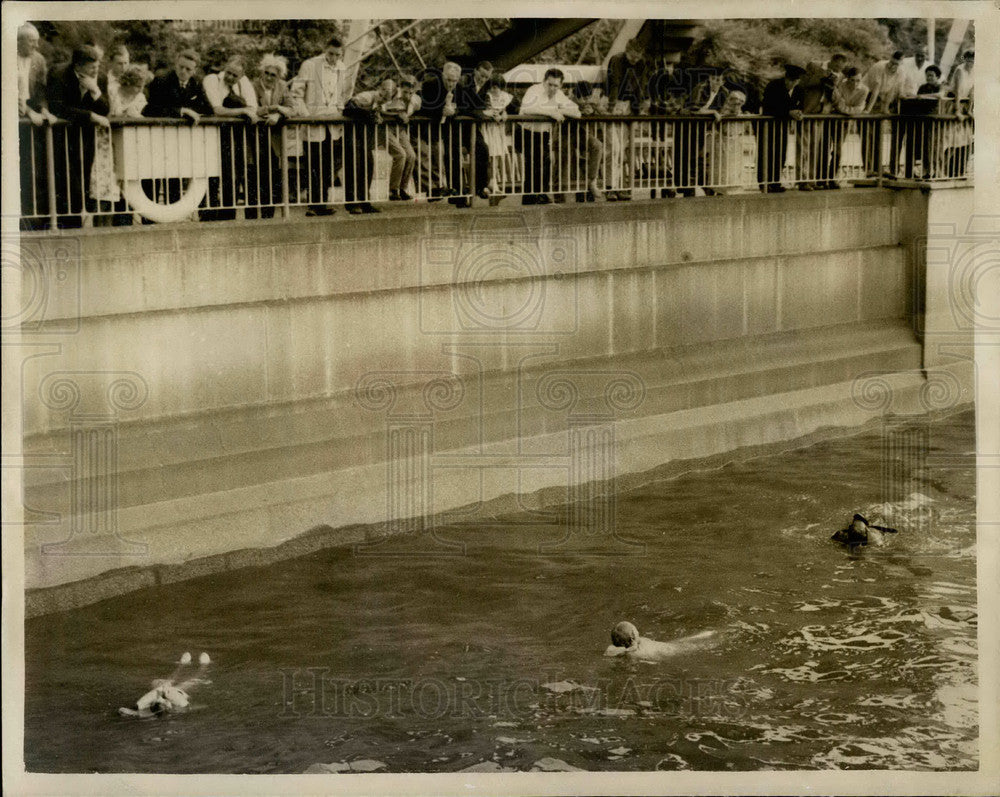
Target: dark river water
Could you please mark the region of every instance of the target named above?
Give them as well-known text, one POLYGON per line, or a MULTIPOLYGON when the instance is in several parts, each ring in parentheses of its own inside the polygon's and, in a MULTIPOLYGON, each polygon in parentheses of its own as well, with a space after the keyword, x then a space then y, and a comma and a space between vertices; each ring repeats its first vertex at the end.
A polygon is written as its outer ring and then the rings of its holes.
POLYGON ((639 545, 592 551, 552 546, 567 515, 500 518, 495 524, 446 528, 441 537, 467 544, 464 555, 442 555, 444 545, 424 536, 394 538, 363 553, 331 548, 293 560, 147 590, 26 623, 25 757, 30 772, 297 773, 317 763, 393 772, 451 772, 469 767, 517 769, 565 765, 589 770, 974 769, 978 766, 974 418, 970 412, 937 419, 926 428, 926 463, 909 454, 894 493, 883 492, 881 430, 651 483, 616 496, 617 534, 639 545), (192 688, 190 710, 151 720, 121 719, 117 707, 133 704, 155 678, 168 676, 183 651, 211 653, 208 682, 192 688), (659 664, 603 656, 612 625, 625 618, 659 641, 714 629, 716 637, 659 664), (884 545, 851 552, 828 539, 857 510, 880 514, 900 530, 884 545))

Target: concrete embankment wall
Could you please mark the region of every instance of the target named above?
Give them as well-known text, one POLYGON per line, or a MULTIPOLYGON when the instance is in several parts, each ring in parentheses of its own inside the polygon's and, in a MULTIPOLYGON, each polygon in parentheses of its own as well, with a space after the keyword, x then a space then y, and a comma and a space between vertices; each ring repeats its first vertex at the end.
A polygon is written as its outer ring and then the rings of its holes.
MULTIPOLYGON (((23 365, 25 454, 41 464, 26 470, 26 506, 42 520, 26 528, 26 582, 29 589, 76 582, 121 567, 173 564, 242 548, 274 545, 314 527, 386 522, 400 530, 414 527, 411 519, 536 489, 597 482, 664 463, 807 434, 824 425, 861 424, 880 409, 856 391, 858 375, 896 373, 890 387, 902 401, 920 389, 921 348, 912 330, 926 287, 914 232, 926 225, 927 197, 918 193, 872 189, 785 196, 745 196, 521 209, 409 211, 380 217, 96 231, 28 240, 44 259, 56 245, 68 249, 79 289, 51 293, 40 325, 24 328, 41 346, 23 365)), ((63 604, 47 589, 38 590, 34 604, 40 612, 63 604)))

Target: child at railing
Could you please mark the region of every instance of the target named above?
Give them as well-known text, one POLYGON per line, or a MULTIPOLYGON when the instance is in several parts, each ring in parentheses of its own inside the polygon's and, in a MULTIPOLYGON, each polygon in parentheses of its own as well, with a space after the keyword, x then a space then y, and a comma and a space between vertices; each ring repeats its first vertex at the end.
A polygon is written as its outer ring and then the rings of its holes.
POLYGON ((506 125, 507 111, 513 100, 513 96, 507 91, 506 80, 499 74, 488 80, 485 86, 486 104, 483 114, 489 121, 481 123, 480 132, 487 147, 490 165, 488 186, 481 194, 484 198, 501 193, 513 186, 513 166, 507 139, 506 125))

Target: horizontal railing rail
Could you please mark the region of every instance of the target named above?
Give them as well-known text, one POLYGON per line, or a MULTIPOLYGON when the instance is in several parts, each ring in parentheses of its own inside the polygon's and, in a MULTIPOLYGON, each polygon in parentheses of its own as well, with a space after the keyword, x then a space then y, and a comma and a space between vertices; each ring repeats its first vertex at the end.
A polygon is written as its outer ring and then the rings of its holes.
POLYGON ((573 196, 581 200, 628 199, 637 193, 653 197, 757 191, 805 190, 879 184, 887 180, 970 181, 972 172, 974 118, 948 115, 821 114, 786 120, 756 115, 722 116, 702 113, 683 115, 590 115, 558 121, 542 115, 511 115, 500 120, 457 115, 444 121, 414 115, 405 123, 390 119, 372 123, 337 114, 287 118, 275 124, 229 117, 171 118, 110 118, 110 128, 54 122, 35 126, 23 119, 20 127, 21 211, 27 228, 289 216, 297 206, 319 216, 342 204, 353 212, 371 212, 373 203, 421 198, 469 204, 473 197, 521 197, 525 205, 573 196))

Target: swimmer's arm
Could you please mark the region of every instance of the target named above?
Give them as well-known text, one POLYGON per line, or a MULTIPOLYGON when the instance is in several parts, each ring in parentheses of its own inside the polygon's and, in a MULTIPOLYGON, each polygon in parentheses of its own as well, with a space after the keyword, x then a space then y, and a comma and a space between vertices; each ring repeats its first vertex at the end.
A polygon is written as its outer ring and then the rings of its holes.
POLYGON ((623 655, 627 653, 629 649, 615 646, 611 644, 606 650, 604 655, 607 657, 613 657, 623 655))
POLYGON ((207 682, 204 678, 198 677, 193 677, 176 685, 176 688, 186 692, 189 692, 193 686, 203 684, 207 682))

